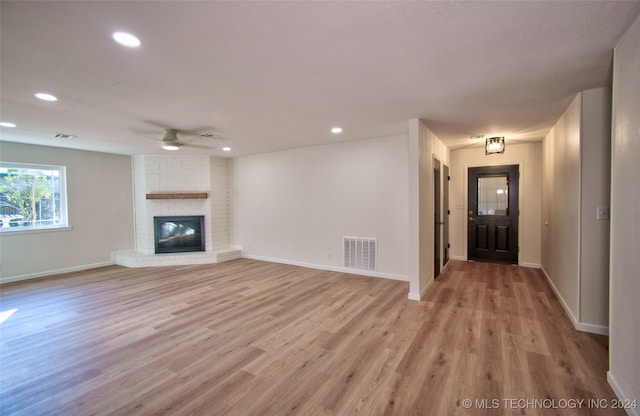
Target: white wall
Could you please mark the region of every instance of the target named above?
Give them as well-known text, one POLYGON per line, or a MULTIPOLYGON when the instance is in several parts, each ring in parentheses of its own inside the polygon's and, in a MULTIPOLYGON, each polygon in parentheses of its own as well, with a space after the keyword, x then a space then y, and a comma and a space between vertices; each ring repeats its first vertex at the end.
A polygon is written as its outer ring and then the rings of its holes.
POLYGON ((577 329, 604 334, 608 332, 608 305, 609 221, 596 221, 596 207, 606 207, 609 203, 610 164, 608 160, 610 140, 610 91, 607 87, 579 93, 559 120, 545 138, 543 144, 543 188, 542 267, 555 291, 577 329))
MULTIPOLYGON (((409 156, 408 165, 409 175, 408 182, 409 204, 408 211, 409 215, 408 234, 409 243, 408 260, 410 286, 409 299, 420 300, 434 279, 434 200, 433 177, 433 157, 435 156, 442 164, 449 165, 449 150, 429 128, 420 119, 411 119, 409 123, 409 156)), ((441 249, 441 253, 445 252, 441 249)))
POLYGON ((231 159, 228 158, 210 157, 211 212, 210 231, 212 235, 213 250, 218 250, 225 249, 230 247, 231 224, 230 215, 230 179, 231 159))
POLYGON ((543 144, 543 194, 542 198, 543 216, 542 241, 542 267, 554 286, 561 301, 575 324, 578 320, 579 295, 580 235, 580 134, 582 103, 581 94, 578 94, 565 112, 545 138, 543 144))
POLYGON ((232 245, 242 247, 246 257, 339 270, 343 265, 342 237, 346 236, 378 238, 378 271, 380 275, 408 281, 407 253, 408 249, 408 176, 407 163, 408 153, 406 136, 394 136, 282 151, 233 159, 232 178, 232 245))
MULTIPOLYGON (((640 76, 640 18, 638 18, 626 33, 615 49, 614 58, 612 135, 611 228, 610 265, 610 370, 608 376, 610 383, 619 397, 629 399, 640 399, 640 303, 638 299, 640 295, 640 257, 639 253, 640 240, 640 76)), ((639 415, 640 411, 636 409, 629 414, 639 415)))
POLYGON ((582 92, 581 143, 581 176, 580 273, 580 323, 607 329, 609 318, 609 238, 610 221, 596 219, 596 207, 610 207, 611 151, 611 88, 599 88, 582 92))
POLYGON ((468 168, 480 166, 511 165, 520 165, 519 193, 519 207, 520 211, 519 226, 519 245, 520 249, 518 259, 520 265, 530 267, 539 267, 541 262, 541 213, 542 173, 542 143, 535 143, 513 144, 507 142, 504 154, 485 155, 484 146, 458 149, 451 151, 450 192, 450 228, 451 258, 462 260, 467 260, 468 194, 468 168))
POLYGON ((1 142, 0 147, 2 160, 9 162, 60 165, 66 166, 67 182, 68 214, 71 230, 26 233, 15 235, 0 235, 1 269, 3 282, 98 266, 111 263, 111 255, 113 251, 130 249, 134 247, 131 157, 126 156, 6 142, 1 142))

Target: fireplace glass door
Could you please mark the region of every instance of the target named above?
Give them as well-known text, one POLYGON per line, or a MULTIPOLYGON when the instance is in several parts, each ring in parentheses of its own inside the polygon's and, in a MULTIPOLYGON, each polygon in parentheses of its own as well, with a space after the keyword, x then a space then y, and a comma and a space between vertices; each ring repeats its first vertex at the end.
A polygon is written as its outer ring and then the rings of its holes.
POLYGON ((178 216, 168 217, 154 217, 155 239, 155 253, 168 253, 205 251, 204 226, 204 216, 178 216))

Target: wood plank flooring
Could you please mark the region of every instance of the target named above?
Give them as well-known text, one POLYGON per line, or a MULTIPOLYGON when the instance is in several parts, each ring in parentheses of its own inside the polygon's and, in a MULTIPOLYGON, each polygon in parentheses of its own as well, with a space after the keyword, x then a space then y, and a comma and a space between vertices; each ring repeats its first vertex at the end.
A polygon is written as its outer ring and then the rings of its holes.
POLYGON ((607 338, 575 331, 539 270, 503 265, 451 261, 420 303, 407 300, 408 283, 242 259, 213 265, 131 269, 114 266, 1 286, 1 312, 17 309, 0 327, 0 415, 327 415, 624 415, 624 411, 597 408, 565 400, 611 399, 615 397, 606 382, 607 338))

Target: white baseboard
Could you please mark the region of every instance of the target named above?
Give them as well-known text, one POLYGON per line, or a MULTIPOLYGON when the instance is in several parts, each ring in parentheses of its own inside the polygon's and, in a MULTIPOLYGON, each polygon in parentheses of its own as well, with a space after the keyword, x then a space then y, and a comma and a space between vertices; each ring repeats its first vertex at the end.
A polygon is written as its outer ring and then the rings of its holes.
MULTIPOLYGON (((633 397, 631 398, 626 396, 620 387, 620 386, 611 371, 607 371, 607 380, 618 399, 622 401, 627 401, 640 400, 633 397)), ((635 408, 629 408, 625 409, 629 416, 640 416, 640 407, 635 408)))
POLYGON ((114 264, 113 261, 105 261, 107 262, 102 262, 71 267, 40 272, 28 274, 13 276, 4 278, 0 278, 0 284, 21 281, 43 277, 66 273, 91 269, 101 267, 112 265, 114 264))
POLYGON ((435 280, 431 279, 427 284, 420 294, 414 292, 410 292, 408 296, 408 300, 421 301, 424 297, 425 295, 428 290, 433 284, 435 280))
POLYGON ((409 280, 408 276, 391 274, 372 271, 353 269, 349 268, 314 264, 290 260, 244 254, 243 257, 249 259, 290 265, 308 268, 346 273, 366 276, 375 277, 408 282, 409 280))
POLYGON ((542 265, 540 268, 553 291, 557 299, 558 299, 566 313, 570 319, 575 328, 578 322, 578 321, 571 310, 566 303, 564 299, 558 290, 548 274, 542 265))
POLYGON ((467 258, 463 256, 452 256, 450 255, 449 259, 452 260, 467 261, 467 258))
POLYGON ((584 332, 592 333, 602 335, 609 335, 609 326, 598 325, 581 322, 577 319, 566 303, 558 290, 548 274, 544 268, 545 267, 540 266, 539 268, 543 273, 546 279, 553 291, 556 297, 560 302, 563 308, 570 319, 575 329, 584 332))
POLYGON ((609 327, 601 325, 589 324, 579 322, 575 324, 575 328, 580 331, 585 332, 608 336, 609 334, 609 327))

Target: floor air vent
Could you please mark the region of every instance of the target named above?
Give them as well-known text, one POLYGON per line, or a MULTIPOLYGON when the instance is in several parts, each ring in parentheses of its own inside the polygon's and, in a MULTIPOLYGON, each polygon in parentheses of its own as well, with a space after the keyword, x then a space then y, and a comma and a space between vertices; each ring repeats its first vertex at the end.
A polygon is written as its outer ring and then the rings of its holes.
POLYGON ((348 237, 343 237, 344 255, 344 267, 351 268, 374 271, 377 271, 377 240, 370 238, 348 237))

